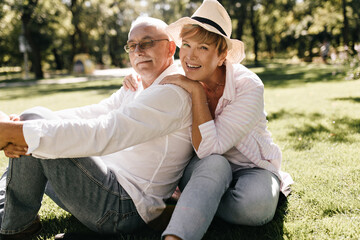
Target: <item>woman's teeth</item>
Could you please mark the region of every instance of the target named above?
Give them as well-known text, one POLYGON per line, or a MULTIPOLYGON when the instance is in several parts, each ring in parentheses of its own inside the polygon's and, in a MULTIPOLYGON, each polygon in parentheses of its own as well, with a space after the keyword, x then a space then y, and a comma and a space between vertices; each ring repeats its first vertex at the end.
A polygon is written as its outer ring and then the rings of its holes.
POLYGON ((192 68, 199 68, 202 66, 198 65, 195 65, 187 64, 187 67, 192 68))

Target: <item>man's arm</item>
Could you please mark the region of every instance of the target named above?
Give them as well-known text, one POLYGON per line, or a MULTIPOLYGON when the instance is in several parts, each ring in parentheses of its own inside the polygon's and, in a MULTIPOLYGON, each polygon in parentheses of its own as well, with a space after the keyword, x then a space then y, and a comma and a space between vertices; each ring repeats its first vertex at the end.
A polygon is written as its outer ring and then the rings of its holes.
POLYGON ((28 153, 32 153, 35 156, 43 158, 80 157, 106 155, 150 140, 155 138, 169 134, 191 125, 191 104, 189 96, 184 90, 176 86, 155 86, 151 89, 146 90, 135 100, 122 109, 114 111, 95 119, 83 120, 39 121, 28 121, 24 123, 23 131, 29 149, 28 153))

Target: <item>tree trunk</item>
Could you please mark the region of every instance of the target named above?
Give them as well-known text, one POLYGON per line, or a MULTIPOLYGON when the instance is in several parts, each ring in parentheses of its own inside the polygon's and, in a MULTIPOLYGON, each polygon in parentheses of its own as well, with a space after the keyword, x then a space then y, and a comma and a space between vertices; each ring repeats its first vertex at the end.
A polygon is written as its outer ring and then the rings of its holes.
POLYGON ((238 22, 236 30, 236 38, 240 40, 241 40, 243 34, 243 30, 247 15, 247 6, 248 6, 246 2, 244 0, 240 8, 239 14, 240 13, 237 18, 238 20, 238 22))
POLYGON ((43 78, 43 74, 41 62, 41 53, 39 48, 35 42, 32 36, 32 29, 30 25, 31 23, 31 17, 38 2, 37 0, 32 0, 28 2, 28 4, 23 6, 23 10, 22 14, 21 19, 23 26, 24 35, 26 40, 31 48, 31 51, 30 56, 32 60, 32 69, 34 70, 35 76, 38 79, 43 78))
POLYGON ((52 52, 54 56, 56 67, 57 71, 58 70, 64 69, 63 68, 64 65, 62 60, 59 54, 58 53, 56 48, 54 48, 53 47, 52 52))
POLYGON ((273 59, 274 56, 273 55, 272 39, 272 36, 268 34, 265 35, 266 43, 266 48, 270 58, 273 59))
POLYGON ((70 36, 71 40, 72 48, 71 61, 72 63, 74 58, 77 53, 87 53, 89 52, 86 44, 84 38, 83 34, 80 28, 79 29, 80 18, 79 14, 80 12, 80 8, 79 4, 77 0, 71 0, 71 3, 70 10, 72 14, 72 24, 74 28, 74 33, 70 36))
POLYGON ((255 15, 254 8, 254 3, 251 4, 250 15, 250 23, 252 31, 252 35, 254 42, 253 41, 254 47, 254 49, 253 47, 255 57, 254 59, 255 65, 258 65, 258 46, 259 42, 258 31, 258 22, 255 15))
POLYGON ((343 42, 344 40, 343 44, 346 46, 349 46, 349 41, 348 37, 349 33, 349 28, 348 19, 346 13, 346 0, 342 0, 342 4, 343 20, 343 42))

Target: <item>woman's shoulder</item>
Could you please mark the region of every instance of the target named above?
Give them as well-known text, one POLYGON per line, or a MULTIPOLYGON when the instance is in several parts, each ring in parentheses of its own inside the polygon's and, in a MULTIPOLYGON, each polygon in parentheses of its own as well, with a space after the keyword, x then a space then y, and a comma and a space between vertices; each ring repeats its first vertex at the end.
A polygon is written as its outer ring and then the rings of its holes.
POLYGON ((232 78, 234 82, 237 87, 242 87, 250 88, 252 87, 263 86, 263 84, 260 78, 252 71, 243 65, 241 64, 232 64, 231 68, 231 72, 232 78))

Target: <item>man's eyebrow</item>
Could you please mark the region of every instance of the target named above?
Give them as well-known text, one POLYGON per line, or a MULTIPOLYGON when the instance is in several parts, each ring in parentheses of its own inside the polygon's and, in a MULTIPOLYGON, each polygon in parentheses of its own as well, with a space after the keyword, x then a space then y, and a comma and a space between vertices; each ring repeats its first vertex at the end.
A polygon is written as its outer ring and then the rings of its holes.
MULTIPOLYGON (((145 40, 150 40, 154 38, 151 36, 146 36, 140 39, 142 40, 140 41, 145 40)), ((127 41, 129 42, 127 43, 131 42, 135 42, 135 41, 131 39, 127 41)))

